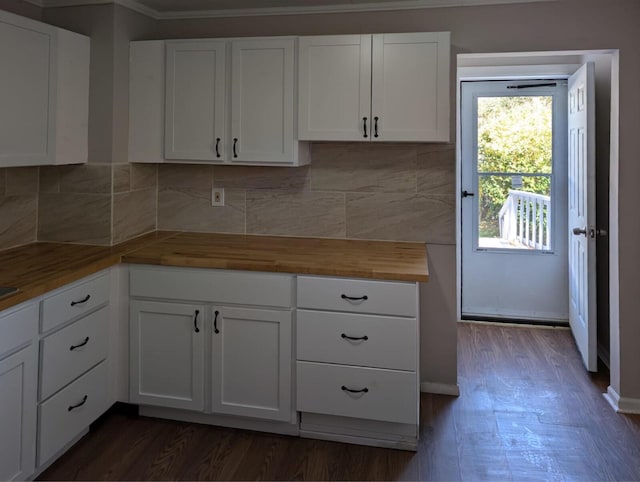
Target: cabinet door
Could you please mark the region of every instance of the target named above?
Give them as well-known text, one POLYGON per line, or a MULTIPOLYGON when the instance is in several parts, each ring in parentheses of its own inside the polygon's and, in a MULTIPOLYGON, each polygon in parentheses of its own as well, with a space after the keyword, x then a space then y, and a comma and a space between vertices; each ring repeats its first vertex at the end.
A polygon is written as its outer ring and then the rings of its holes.
POLYGON ((203 411, 204 405, 204 307, 199 305, 142 301, 132 300, 130 308, 130 401, 140 404, 203 411))
POLYGON ((165 131, 165 158, 170 159, 201 160, 224 160, 225 121, 225 78, 226 72, 225 55, 226 43, 222 41, 206 41, 167 41, 166 46, 166 108, 165 131))
POLYGON ((291 416, 291 375, 292 365, 291 332, 292 316, 291 311, 283 311, 241 308, 221 308, 215 307, 212 314, 213 319, 212 396, 212 411, 219 413, 282 421, 288 421, 291 416))
POLYGON ((290 163, 294 155, 294 104, 295 96, 294 73, 294 53, 295 39, 288 39, 235 40, 232 44, 232 95, 231 118, 231 160, 236 162, 281 163, 290 163))
POLYGON ((13 15, 0 12, 0 123, 0 166, 13 166, 43 164, 52 162, 55 150, 55 94, 56 63, 54 57, 56 37, 55 28, 13 15))
POLYGON ((371 35, 342 35, 335 36, 301 37, 299 43, 299 139, 303 140, 366 141, 370 139, 371 91, 371 35))
POLYGON ((449 64, 450 58, 449 33, 411 33, 409 34, 385 34, 373 35, 372 92, 373 141, 449 141, 449 64))
POLYGON ((0 480, 25 480, 34 472, 35 462, 36 405, 36 388, 37 384, 36 365, 36 349, 32 345, 0 361, 0 480))

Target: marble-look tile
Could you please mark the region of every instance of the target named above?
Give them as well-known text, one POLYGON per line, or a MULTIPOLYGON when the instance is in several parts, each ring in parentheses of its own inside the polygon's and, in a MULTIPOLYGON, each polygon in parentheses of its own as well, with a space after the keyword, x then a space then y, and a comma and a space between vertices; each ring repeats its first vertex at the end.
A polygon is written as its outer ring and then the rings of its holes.
POLYGON ((436 244, 455 244, 455 204, 453 196, 427 196, 423 194, 375 193, 349 193, 346 199, 347 236, 349 238, 424 242, 436 244))
POLYGON ((36 241, 37 205, 37 194, 26 195, 0 197, 0 249, 4 249, 29 243, 36 241))
POLYGON ((112 164, 90 164, 61 166, 60 177, 60 192, 65 193, 105 194, 111 193, 112 187, 112 164))
POLYGON ((188 188, 176 189, 168 189, 164 188, 158 192, 158 229, 165 230, 234 233, 245 233, 245 214, 246 208, 245 191, 229 190, 225 192, 225 207, 211 207, 211 194, 210 190, 188 188))
POLYGON ((7 168, 5 174, 5 196, 16 196, 34 194, 38 192, 38 180, 39 174, 38 167, 13 167, 11 168, 7 168))
POLYGON ((5 184, 6 174, 6 169, 4 168, 0 168, 0 197, 4 196, 5 194, 5 188, 6 182, 5 184))
POLYGON ((61 166, 41 166, 39 170, 39 191, 49 193, 58 193, 60 190, 60 176, 61 166))
POLYGON ((312 147, 311 180, 311 189, 321 191, 364 192, 416 192, 416 164, 417 152, 415 144, 402 145, 398 144, 329 143, 315 143, 312 147))
POLYGON ((450 149, 429 151, 420 152, 418 156, 418 191, 430 195, 454 195, 455 191, 455 151, 452 145, 450 149))
POLYGON ((145 189, 150 188, 157 188, 157 176, 158 168, 156 164, 135 164, 131 164, 131 190, 145 189))
POLYGON ((209 197, 213 182, 213 166, 207 165, 190 165, 168 164, 162 164, 158 166, 158 190, 188 188, 196 190, 200 192, 209 191, 209 197))
POLYGON ((61 193, 41 193, 39 197, 38 210, 38 240, 45 241, 69 242, 104 245, 109 245, 111 240, 111 194, 61 193))
POLYGON ((120 193, 127 192, 131 190, 131 164, 117 164, 113 166, 113 193, 120 193))
POLYGON ((157 193, 155 189, 150 189, 138 190, 130 192, 114 194, 113 205, 113 228, 112 243, 116 244, 153 230, 156 228, 156 207, 157 193))
POLYGON ((299 190, 303 189, 308 185, 309 173, 309 166, 293 168, 289 167, 236 166, 214 166, 214 186, 233 189, 245 189, 249 190, 268 189, 282 189, 299 190))
POLYGON ((341 238, 345 237, 345 197, 344 193, 324 192, 301 192, 256 190, 247 192, 247 234, 263 234, 301 236, 311 236, 341 238))

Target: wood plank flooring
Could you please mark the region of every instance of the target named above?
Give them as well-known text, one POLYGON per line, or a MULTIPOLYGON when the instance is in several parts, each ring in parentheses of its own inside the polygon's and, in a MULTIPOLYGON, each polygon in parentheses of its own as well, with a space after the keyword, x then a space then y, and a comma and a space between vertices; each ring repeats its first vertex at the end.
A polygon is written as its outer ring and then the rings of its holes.
POLYGON ((421 399, 421 438, 418 453, 366 447, 145 418, 122 410, 112 410, 95 424, 90 433, 42 475, 39 480, 468 480, 472 481, 541 480, 640 480, 640 416, 615 415, 602 396, 608 383, 608 373, 604 368, 594 376, 584 370, 569 331, 564 329, 539 329, 462 323, 459 327, 459 398, 424 394, 421 399))

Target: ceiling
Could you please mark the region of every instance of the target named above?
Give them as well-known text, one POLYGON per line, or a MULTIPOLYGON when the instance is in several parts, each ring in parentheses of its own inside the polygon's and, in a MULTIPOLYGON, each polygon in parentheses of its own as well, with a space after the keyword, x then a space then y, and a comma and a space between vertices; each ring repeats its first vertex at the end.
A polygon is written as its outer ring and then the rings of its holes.
POLYGON ((332 13, 366 11, 382 11, 440 7, 457 7, 462 6, 553 1, 558 0, 26 0, 42 7, 54 7, 80 5, 118 3, 157 19, 173 18, 222 17, 264 15, 280 15, 306 13, 332 13))

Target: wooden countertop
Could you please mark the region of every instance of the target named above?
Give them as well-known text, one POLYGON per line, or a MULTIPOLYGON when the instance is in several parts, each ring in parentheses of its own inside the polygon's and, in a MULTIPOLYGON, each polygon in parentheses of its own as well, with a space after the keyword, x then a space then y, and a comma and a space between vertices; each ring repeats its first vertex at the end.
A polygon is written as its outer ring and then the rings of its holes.
POLYGON ((0 252, 0 286, 17 287, 19 291, 0 300, 0 311, 28 300, 122 262, 155 265, 308 274, 419 282, 429 281, 425 243, 410 243, 285 237, 191 233, 181 233, 160 231, 111 247, 49 243, 36 243, 0 252))

